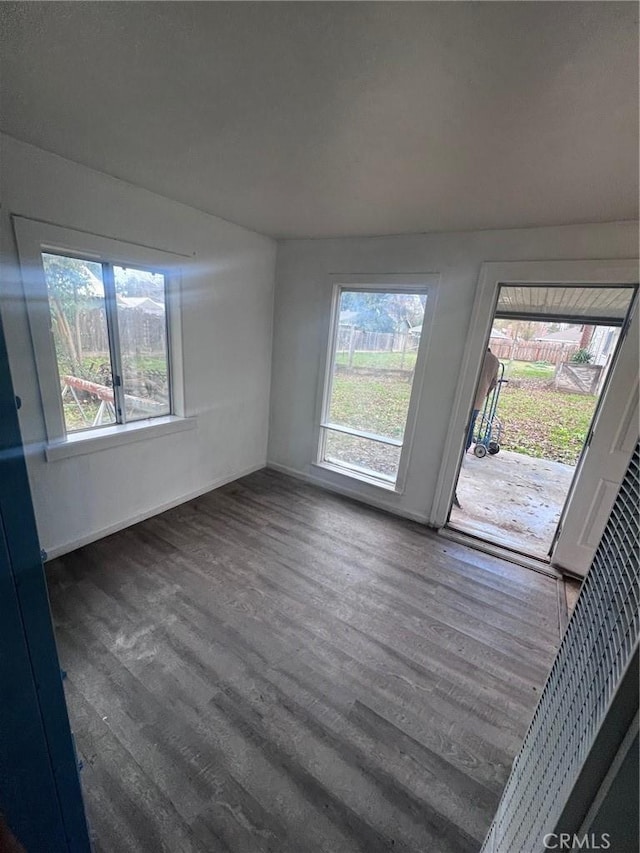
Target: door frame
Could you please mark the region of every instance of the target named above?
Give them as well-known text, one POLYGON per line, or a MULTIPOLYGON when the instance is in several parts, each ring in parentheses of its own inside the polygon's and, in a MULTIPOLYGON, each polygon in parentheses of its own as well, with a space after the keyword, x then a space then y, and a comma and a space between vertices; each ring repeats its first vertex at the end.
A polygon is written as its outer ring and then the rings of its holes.
POLYGON ((78 764, 66 706, 42 560, 17 413, 20 403, 12 385, 2 323, 0 316, 0 584, 2 595, 0 602, 0 685, 3 722, 0 747, 4 765, 0 768, 0 806, 6 814, 8 823, 28 851, 89 853, 91 846, 78 772, 78 764))
POLYGON ((638 284, 638 258, 629 259, 512 261, 508 262, 485 262, 481 265, 473 308, 462 363, 434 497, 429 517, 429 524, 439 529, 447 523, 461 463, 470 414, 481 370, 483 354, 487 348, 497 303, 499 290, 502 285, 524 285, 567 286, 596 285, 609 286, 638 284))
POLYGON ((560 571, 584 577, 592 560, 620 486, 621 481, 632 457, 638 438, 638 400, 639 396, 638 353, 639 293, 637 289, 629 307, 605 382, 600 394, 587 437, 583 446, 548 554, 550 563, 560 571), (602 441, 606 441, 607 452, 615 454, 613 460, 609 455, 607 472, 611 477, 600 480, 597 488, 589 489, 589 478, 594 476, 594 470, 602 470, 597 454, 603 450, 602 441), (610 395, 626 394, 626 400, 622 406, 611 407, 610 395), (588 494, 591 498, 590 506, 580 508, 579 501, 588 494), (593 438, 597 447, 595 464, 596 468, 592 467, 594 449, 593 438))

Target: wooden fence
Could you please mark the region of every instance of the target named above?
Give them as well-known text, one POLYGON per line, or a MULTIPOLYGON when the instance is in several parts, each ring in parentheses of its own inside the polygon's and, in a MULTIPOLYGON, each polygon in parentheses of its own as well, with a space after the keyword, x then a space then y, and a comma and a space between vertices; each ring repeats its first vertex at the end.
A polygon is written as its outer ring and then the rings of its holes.
MULTIPOLYGON (((150 353, 163 353, 166 349, 166 325, 164 315, 157 315, 135 308, 118 311, 118 323, 121 346, 123 353, 145 352, 150 353)), ((83 352, 88 353, 108 352, 108 336, 104 308, 80 311, 78 318, 78 326, 83 352)))
POLYGON ((569 344, 557 342, 544 342, 524 341, 514 342, 491 339, 490 346, 492 353, 501 360, 512 360, 530 362, 544 362, 556 365, 570 360, 572 356, 579 348, 577 344, 569 344))
POLYGON ((340 325, 338 331, 336 346, 336 352, 348 355, 348 363, 350 368, 355 353, 399 353, 404 360, 404 355, 413 352, 417 352, 419 341, 419 335, 411 333, 393 333, 377 332, 360 330, 352 326, 340 325))
MULTIPOLYGON (((354 352, 385 352, 406 353, 417 350, 420 336, 409 332, 403 333, 391 333, 364 331, 348 325, 339 325, 336 348, 338 352, 349 354, 351 360, 354 352)), ((569 361, 579 347, 576 343, 521 341, 514 342, 497 339, 490 339, 490 346, 493 353, 503 361, 511 360, 530 362, 544 362, 555 365, 569 361)))
POLYGON ((400 352, 417 348, 419 336, 406 333, 390 333, 360 330, 352 326, 340 325, 338 330, 337 351, 342 352, 351 352, 355 351, 366 352, 400 352))

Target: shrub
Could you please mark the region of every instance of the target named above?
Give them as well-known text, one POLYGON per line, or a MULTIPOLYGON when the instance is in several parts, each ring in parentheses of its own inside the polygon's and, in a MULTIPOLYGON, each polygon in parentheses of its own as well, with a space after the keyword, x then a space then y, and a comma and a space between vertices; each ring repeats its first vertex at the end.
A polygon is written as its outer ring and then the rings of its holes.
POLYGON ((593 354, 586 349, 582 348, 578 349, 572 356, 570 361, 574 363, 587 364, 591 362, 593 358, 593 354))

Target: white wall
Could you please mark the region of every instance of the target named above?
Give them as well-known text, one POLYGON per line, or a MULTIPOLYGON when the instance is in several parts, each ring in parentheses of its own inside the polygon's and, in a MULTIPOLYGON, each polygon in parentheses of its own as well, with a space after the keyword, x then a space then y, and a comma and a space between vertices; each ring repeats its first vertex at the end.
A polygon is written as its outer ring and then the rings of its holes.
POLYGON ((60 553, 254 469, 265 465, 269 401, 275 243, 270 239, 19 142, 2 135, 1 211, 2 281, 2 313, 14 385, 23 402, 20 417, 41 544, 50 553, 60 553), (198 429, 144 440, 99 452, 47 463, 43 451, 45 431, 10 215, 16 214, 193 257, 183 268, 183 325, 186 414, 198 416, 198 429))
POLYGON ((405 236, 397 237, 283 241, 278 245, 268 464, 425 522, 431 510, 480 269, 482 261, 630 258, 638 256, 638 223, 626 222, 573 226, 405 236), (396 494, 314 466, 317 390, 322 378, 328 333, 332 274, 400 274, 429 272, 442 276, 425 374, 415 379, 423 385, 409 470, 403 495, 396 494))

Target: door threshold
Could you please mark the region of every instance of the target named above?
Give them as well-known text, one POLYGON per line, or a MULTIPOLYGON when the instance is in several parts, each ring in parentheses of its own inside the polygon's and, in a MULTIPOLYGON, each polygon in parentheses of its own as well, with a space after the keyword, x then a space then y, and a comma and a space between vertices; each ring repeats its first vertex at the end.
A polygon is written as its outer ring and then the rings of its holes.
POLYGON ((461 544, 532 570, 545 575, 554 579, 562 579, 563 575, 547 561, 541 558, 537 558, 514 550, 507 547, 488 542, 471 534, 465 533, 448 525, 438 530, 438 534, 446 538, 461 544))

